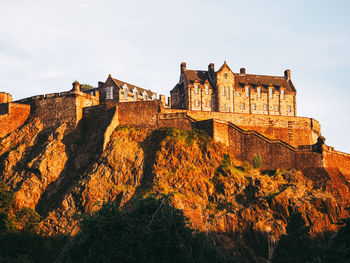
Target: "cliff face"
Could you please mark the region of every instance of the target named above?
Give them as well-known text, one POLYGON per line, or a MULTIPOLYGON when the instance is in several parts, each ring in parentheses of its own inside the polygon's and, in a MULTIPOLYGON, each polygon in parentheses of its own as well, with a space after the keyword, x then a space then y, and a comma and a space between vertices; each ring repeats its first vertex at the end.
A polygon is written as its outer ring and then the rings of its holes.
POLYGON ((83 124, 75 132, 67 134, 65 124, 45 130, 39 120, 33 119, 4 138, 0 139, 0 178, 8 184, 15 192, 17 206, 34 208, 42 216, 41 227, 49 235, 62 233, 73 234, 77 232, 79 219, 82 215, 98 209, 104 201, 116 200, 124 210, 129 207, 136 196, 161 195, 169 195, 175 207, 183 210, 192 228, 212 236, 216 242, 244 261, 249 259, 258 262, 265 262, 271 254, 274 244, 285 231, 287 219, 293 211, 301 211, 314 236, 336 230, 338 221, 349 216, 349 203, 350 175, 344 174, 333 168, 329 170, 319 168, 300 171, 295 170, 281 171, 261 171, 254 169, 248 164, 233 159, 230 148, 215 143, 204 134, 168 129, 154 132, 120 126, 113 131, 107 146, 104 137, 106 126, 102 122, 89 130, 83 124))

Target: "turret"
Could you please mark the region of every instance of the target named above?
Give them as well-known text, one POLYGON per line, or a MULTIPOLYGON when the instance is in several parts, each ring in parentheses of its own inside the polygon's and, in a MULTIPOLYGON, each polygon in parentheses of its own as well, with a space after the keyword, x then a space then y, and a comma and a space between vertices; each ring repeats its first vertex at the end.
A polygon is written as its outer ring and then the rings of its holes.
POLYGON ((72 84, 73 87, 72 90, 77 92, 80 91, 80 83, 78 81, 74 81, 72 84))

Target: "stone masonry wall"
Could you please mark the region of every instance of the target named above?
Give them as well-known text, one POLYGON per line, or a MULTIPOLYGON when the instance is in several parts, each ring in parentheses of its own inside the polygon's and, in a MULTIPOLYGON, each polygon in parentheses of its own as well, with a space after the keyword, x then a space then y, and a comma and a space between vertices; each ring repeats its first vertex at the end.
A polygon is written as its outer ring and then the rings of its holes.
POLYGON ((323 152, 323 154, 325 161, 325 167, 328 168, 335 168, 339 169, 339 171, 346 175, 350 176, 350 154, 344 153, 337 151, 336 151, 331 147, 326 146, 326 148, 323 152))
POLYGON ((244 129, 250 130, 254 130, 272 139, 280 139, 294 146, 315 144, 317 142, 317 138, 321 135, 320 129, 320 125, 316 120, 309 118, 299 117, 256 115, 232 113, 213 112, 195 111, 188 111, 172 109, 162 109, 163 113, 187 112, 187 115, 198 121, 209 119, 221 120, 230 122, 244 129))
POLYGON ((26 121, 30 114, 30 106, 28 105, 19 104, 15 103, 10 103, 6 104, 1 104, 0 107, 0 137, 4 137, 9 133, 13 131, 22 125, 26 121))

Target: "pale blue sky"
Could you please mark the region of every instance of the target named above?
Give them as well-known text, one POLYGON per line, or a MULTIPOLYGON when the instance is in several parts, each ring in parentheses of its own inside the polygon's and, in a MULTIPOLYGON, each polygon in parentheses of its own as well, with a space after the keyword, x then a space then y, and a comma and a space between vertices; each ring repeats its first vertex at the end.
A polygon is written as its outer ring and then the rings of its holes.
POLYGON ((285 69, 290 68, 292 79, 297 89, 297 101, 298 115, 312 117, 321 122, 323 135, 327 138, 326 143, 342 151, 350 152, 350 140, 349 136, 350 122, 349 83, 348 78, 350 70, 350 1, 262 1, 219 1, 110 1, 104 0, 94 1, 0 0, 0 90, 11 93, 17 99, 34 95, 68 90, 75 79, 81 82, 96 85, 99 80, 104 81, 110 73, 117 78, 166 95, 179 79, 179 64, 183 61, 187 62, 187 68, 206 69, 209 62, 214 62, 217 70, 225 59, 233 71, 238 72, 240 67, 245 67, 247 72, 253 74, 282 75, 285 69))

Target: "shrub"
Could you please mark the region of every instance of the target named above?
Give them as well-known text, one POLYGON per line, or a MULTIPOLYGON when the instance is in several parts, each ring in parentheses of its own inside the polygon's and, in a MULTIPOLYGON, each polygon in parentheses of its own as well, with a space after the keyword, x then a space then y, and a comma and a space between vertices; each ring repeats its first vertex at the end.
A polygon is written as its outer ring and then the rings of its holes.
POLYGON ((260 154, 259 154, 256 156, 255 157, 253 161, 253 164, 255 169, 259 169, 260 168, 262 164, 262 160, 260 154))

